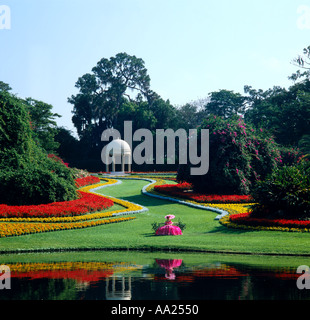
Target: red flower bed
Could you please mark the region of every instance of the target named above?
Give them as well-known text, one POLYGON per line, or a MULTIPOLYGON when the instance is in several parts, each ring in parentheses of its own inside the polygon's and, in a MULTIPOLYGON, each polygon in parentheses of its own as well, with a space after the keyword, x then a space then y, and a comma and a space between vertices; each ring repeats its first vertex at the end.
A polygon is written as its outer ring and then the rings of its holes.
POLYGON ((101 182, 99 181, 101 180, 97 177, 93 176, 86 176, 88 177, 84 177, 75 179, 75 182, 77 187, 81 187, 97 183, 101 182))
MULTIPOLYGON (((55 217, 75 216, 98 211, 111 207, 113 205, 113 201, 107 198, 98 195, 87 193, 82 191, 78 191, 79 195, 79 199, 68 201, 56 202, 47 204, 20 206, 11 206, 4 204, 0 204, 0 218, 25 218, 36 217, 40 218, 55 217)), ((82 178, 75 179, 77 187, 80 187, 100 182, 99 177, 90 176, 82 178)))
POLYGON ((248 203, 252 201, 251 197, 247 195, 209 195, 201 194, 196 192, 190 191, 191 187, 191 184, 185 182, 180 184, 169 184, 156 186, 154 187, 155 191, 173 196, 181 197, 198 202, 222 203, 248 203))
POLYGON ((74 216, 103 210, 112 206, 113 205, 113 201, 107 198, 101 196, 80 191, 78 191, 80 198, 75 200, 38 205, 18 206, 9 206, 4 204, 0 205, 0 218, 10 218, 17 217, 15 218, 36 217, 40 218, 53 217, 59 217, 74 216))
POLYGON ((251 212, 246 213, 236 214, 231 214, 229 218, 231 222, 252 226, 274 227, 301 228, 306 228, 304 229, 310 228, 310 221, 305 220, 283 219, 273 219, 259 218, 255 218, 251 217, 251 212))

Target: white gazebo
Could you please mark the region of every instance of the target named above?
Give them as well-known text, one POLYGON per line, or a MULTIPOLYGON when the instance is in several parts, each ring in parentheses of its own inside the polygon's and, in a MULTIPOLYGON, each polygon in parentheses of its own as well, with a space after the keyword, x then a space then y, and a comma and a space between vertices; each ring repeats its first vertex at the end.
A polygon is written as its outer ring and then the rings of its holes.
POLYGON ((132 171, 131 170, 131 149, 129 145, 126 141, 125 141, 118 138, 113 140, 107 145, 105 157, 106 157, 106 172, 109 172, 113 174, 124 174, 125 172, 125 163, 127 163, 128 167, 128 172, 132 171), (112 171, 110 172, 109 169, 109 158, 111 159, 112 157, 112 171), (116 164, 121 164, 121 171, 116 172, 116 164))

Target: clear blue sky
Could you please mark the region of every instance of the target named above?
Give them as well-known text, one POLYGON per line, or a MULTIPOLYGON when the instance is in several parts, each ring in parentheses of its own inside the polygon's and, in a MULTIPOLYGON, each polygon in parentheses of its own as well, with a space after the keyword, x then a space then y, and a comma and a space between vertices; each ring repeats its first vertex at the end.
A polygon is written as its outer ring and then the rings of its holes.
POLYGON ((67 98, 76 92, 74 85, 78 78, 91 70, 102 57, 109 58, 120 52, 125 52, 143 59, 151 79, 151 89, 175 105, 181 105, 194 100, 207 97, 210 92, 225 89, 243 93, 243 85, 250 85, 257 89, 267 89, 276 85, 287 87, 293 83, 286 78, 298 69, 291 64, 291 60, 301 52, 303 48, 310 45, 310 27, 301 28, 299 22, 303 14, 300 10, 300 6, 310 7, 310 0, 262 0, 258 1, 240 0, 72 0, 0 0, 0 5, 8 5, 11 10, 11 30, 0 30, 0 80, 10 84, 14 93, 23 98, 28 97, 44 101, 53 105, 55 111, 63 116, 57 123, 72 130, 72 105, 67 103, 67 98))

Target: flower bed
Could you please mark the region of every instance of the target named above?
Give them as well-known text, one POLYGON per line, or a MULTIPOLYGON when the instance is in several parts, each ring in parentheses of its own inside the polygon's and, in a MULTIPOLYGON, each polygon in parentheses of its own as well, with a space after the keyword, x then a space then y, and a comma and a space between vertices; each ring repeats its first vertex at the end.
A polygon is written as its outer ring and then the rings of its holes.
MULTIPOLYGON (((58 202, 38 205, 18 206, 11 206, 3 204, 0 205, 0 219, 21 218, 39 218, 62 217, 70 217, 103 210, 113 206, 113 200, 104 197, 79 190, 79 198, 75 200, 58 202)), ((75 180, 77 185, 82 186, 88 186, 101 181, 98 177, 89 176, 81 178, 75 180)))
POLYGON ((248 203, 252 201, 251 197, 247 195, 207 195, 194 192, 191 191, 191 184, 184 182, 186 183, 174 184, 170 184, 155 186, 154 190, 158 192, 170 195, 184 198, 195 201, 201 203, 206 203, 204 202, 213 203, 248 203))
POLYGON ((146 208, 136 204, 123 200, 106 196, 95 194, 91 189, 108 185, 113 184, 118 180, 109 179, 105 179, 105 182, 93 185, 86 186, 78 191, 82 193, 110 203, 116 203, 124 207, 124 209, 116 210, 108 212, 98 212, 90 214, 88 213, 78 216, 52 217, 47 217, 9 218, 0 219, 0 238, 3 237, 18 236, 28 234, 54 231, 65 230, 78 229, 113 223, 117 223, 132 220, 136 217, 119 217, 117 216, 145 211, 146 208), (102 219, 104 218, 110 218, 108 219, 102 219))
POLYGON ((277 219, 255 218, 251 217, 251 212, 247 212, 245 213, 233 214, 225 217, 220 220, 220 223, 228 227, 247 229, 258 230, 268 230, 289 231, 293 231, 310 232, 310 221, 306 220, 282 219, 277 219))
POLYGON ((85 176, 87 177, 83 177, 75 179, 76 186, 79 188, 82 187, 89 185, 95 184, 96 183, 100 183, 100 179, 98 177, 92 176, 85 176))
POLYGON ((96 226, 107 224, 122 222, 130 220, 135 219, 135 217, 121 217, 121 218, 98 220, 94 220, 82 222, 66 223, 11 223, 13 222, 7 223, 2 223, 0 231, 0 237, 19 236, 21 235, 37 233, 53 231, 68 230, 78 229, 96 226))
MULTIPOLYGON (((208 209, 212 208, 221 209, 228 212, 219 218, 219 222, 223 225, 227 227, 237 228, 241 229, 260 230, 290 231, 305 232, 310 232, 310 221, 279 219, 259 219, 250 217, 250 211, 252 203, 241 203, 211 203, 205 202, 200 204, 208 209)), ((149 185, 146 191, 154 194, 165 193, 157 191, 163 189, 168 185, 161 185, 157 182, 149 185)), ((178 188, 179 193, 171 193, 172 197, 176 199, 185 198, 180 190, 188 188, 188 184, 185 184, 178 188)), ((198 201, 192 200, 183 200, 182 203, 198 204, 198 201)), ((170 186, 176 186, 175 184, 170 186)))
POLYGON ((100 211, 108 208, 114 205, 112 199, 105 198, 101 196, 81 191, 78 191, 80 198, 75 200, 60 202, 56 202, 48 204, 24 206, 16 206, 0 205, 0 218, 32 218, 36 217, 39 218, 58 217, 73 216, 85 214, 91 212, 100 211))

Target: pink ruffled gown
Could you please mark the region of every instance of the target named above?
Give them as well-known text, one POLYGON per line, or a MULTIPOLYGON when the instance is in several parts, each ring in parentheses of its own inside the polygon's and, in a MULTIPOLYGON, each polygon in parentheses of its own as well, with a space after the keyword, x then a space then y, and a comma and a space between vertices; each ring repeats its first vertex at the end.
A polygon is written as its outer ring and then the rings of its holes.
POLYGON ((178 226, 174 226, 172 221, 166 221, 164 226, 158 228, 156 232, 156 235, 182 235, 182 231, 181 230, 178 226))

